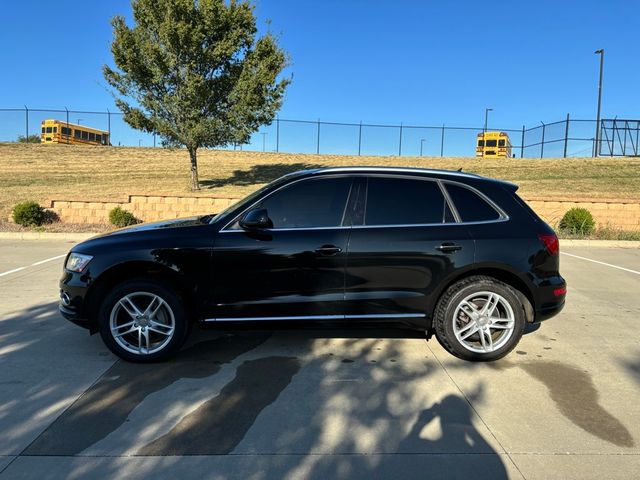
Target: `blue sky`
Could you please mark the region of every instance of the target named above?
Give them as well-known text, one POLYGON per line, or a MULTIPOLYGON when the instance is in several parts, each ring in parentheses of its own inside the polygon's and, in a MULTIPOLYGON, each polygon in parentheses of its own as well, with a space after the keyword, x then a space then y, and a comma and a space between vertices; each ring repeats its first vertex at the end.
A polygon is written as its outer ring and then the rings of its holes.
MULTIPOLYGON (((530 2, 323 0, 257 0, 256 13, 263 29, 270 18, 270 29, 279 36, 293 63, 287 72, 294 77, 279 117, 342 122, 363 122, 392 124, 482 126, 485 107, 491 107, 490 127, 516 128, 562 119, 569 111, 574 118, 595 118, 599 58, 592 53, 600 47, 606 50, 603 104, 603 117, 640 118, 640 69, 637 33, 640 1, 540 1, 530 2)), ((111 62, 109 47, 111 37, 110 18, 118 13, 130 17, 130 4, 125 0, 94 2, 67 0, 50 9, 35 0, 3 4, 0 40, 4 47, 0 94, 0 108, 21 107, 90 110, 113 109, 113 103, 101 73, 101 65, 111 62)), ((281 125, 281 148, 315 152, 316 125, 281 125)), ((358 129, 322 127, 322 151, 353 149, 358 129)), ((397 131, 368 129, 365 150, 393 153, 397 150, 397 131)), ((0 139, 6 140, 24 131, 24 114, 0 114, 0 139)), ((415 153, 420 139, 425 137, 429 153, 436 152, 439 132, 408 132, 403 153, 415 153)), ((121 138, 122 143, 150 145, 149 137, 133 132, 114 122, 114 139, 121 138)), ((99 127, 104 118, 76 114, 70 119, 99 127)), ((267 151, 276 147, 274 126, 265 128, 267 151)), ((262 136, 256 135, 253 148, 262 149, 262 136)), ((31 121, 37 130, 38 114, 32 114, 31 121)), ((446 145, 455 149, 455 138, 446 145)))

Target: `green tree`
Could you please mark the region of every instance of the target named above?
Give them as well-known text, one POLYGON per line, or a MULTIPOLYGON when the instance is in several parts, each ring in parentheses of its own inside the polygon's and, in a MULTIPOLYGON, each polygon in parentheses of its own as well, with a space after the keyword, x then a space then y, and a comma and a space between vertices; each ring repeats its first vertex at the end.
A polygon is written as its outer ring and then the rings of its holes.
POLYGON ((282 103, 284 92, 291 79, 280 76, 287 63, 287 56, 270 32, 258 38, 253 4, 243 0, 132 0, 134 27, 129 27, 120 15, 112 20, 113 32, 112 53, 116 68, 103 67, 104 78, 116 91, 116 104, 123 112, 125 121, 134 128, 160 135, 165 145, 184 146, 188 150, 191 164, 191 183, 194 190, 199 188, 196 151, 201 147, 216 147, 237 143, 248 143, 251 134, 262 125, 271 123, 282 103))
POLYGON ((27 136, 19 135, 18 138, 18 142, 21 143, 41 143, 41 139, 39 134, 31 134, 27 136))

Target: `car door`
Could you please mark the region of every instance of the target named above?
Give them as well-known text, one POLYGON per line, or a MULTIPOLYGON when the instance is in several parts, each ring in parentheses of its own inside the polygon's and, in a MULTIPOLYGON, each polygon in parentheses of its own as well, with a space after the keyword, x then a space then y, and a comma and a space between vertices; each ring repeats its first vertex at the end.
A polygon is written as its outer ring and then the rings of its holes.
POLYGON ((365 195, 361 195, 355 210, 362 213, 354 222, 349 245, 345 284, 345 313, 348 318, 356 319, 425 317, 430 296, 437 291, 439 285, 458 268, 474 264, 474 243, 464 225, 457 221, 438 181, 427 177, 391 175, 375 175, 366 178, 365 195))
POLYGON ((342 318, 344 314, 344 282, 347 246, 351 227, 347 209, 353 181, 351 177, 338 175, 303 179, 284 186, 255 203, 248 209, 265 208, 273 227, 261 229, 243 229, 237 220, 218 233, 214 248, 214 276, 215 318, 219 320, 240 319, 321 319, 342 318))

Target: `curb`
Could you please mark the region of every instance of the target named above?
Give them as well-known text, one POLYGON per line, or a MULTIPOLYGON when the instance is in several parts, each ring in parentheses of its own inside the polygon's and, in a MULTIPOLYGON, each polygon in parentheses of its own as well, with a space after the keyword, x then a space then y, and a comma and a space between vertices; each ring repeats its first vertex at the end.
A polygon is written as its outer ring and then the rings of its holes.
POLYGON ((578 239, 564 239, 560 238, 560 247, 584 247, 613 248, 640 248, 640 241, 616 240, 600 240, 578 239))
POLYGON ((0 240, 10 240, 8 239, 17 240, 53 240, 82 241, 99 234, 100 233, 73 233, 71 232, 67 233, 63 232, 59 233, 55 232, 0 232, 0 240))

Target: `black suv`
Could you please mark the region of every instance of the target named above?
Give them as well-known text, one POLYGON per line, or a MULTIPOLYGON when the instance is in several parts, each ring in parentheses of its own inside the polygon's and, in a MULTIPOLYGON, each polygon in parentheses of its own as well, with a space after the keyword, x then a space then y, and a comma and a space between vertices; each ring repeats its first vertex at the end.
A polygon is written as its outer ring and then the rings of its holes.
POLYGON ((218 215, 143 224, 95 237, 75 246, 68 255, 60 285, 61 315, 95 333, 99 331, 106 345, 121 358, 132 361, 153 361, 167 358, 181 347, 194 321, 207 323, 269 321, 327 321, 352 326, 360 322, 397 320, 435 334, 443 346, 454 355, 467 360, 495 360, 509 353, 518 343, 526 323, 538 322, 557 314, 564 307, 566 283, 559 273, 559 242, 553 231, 516 194, 516 185, 467 173, 420 169, 359 167, 315 169, 293 173, 274 181, 218 215))

